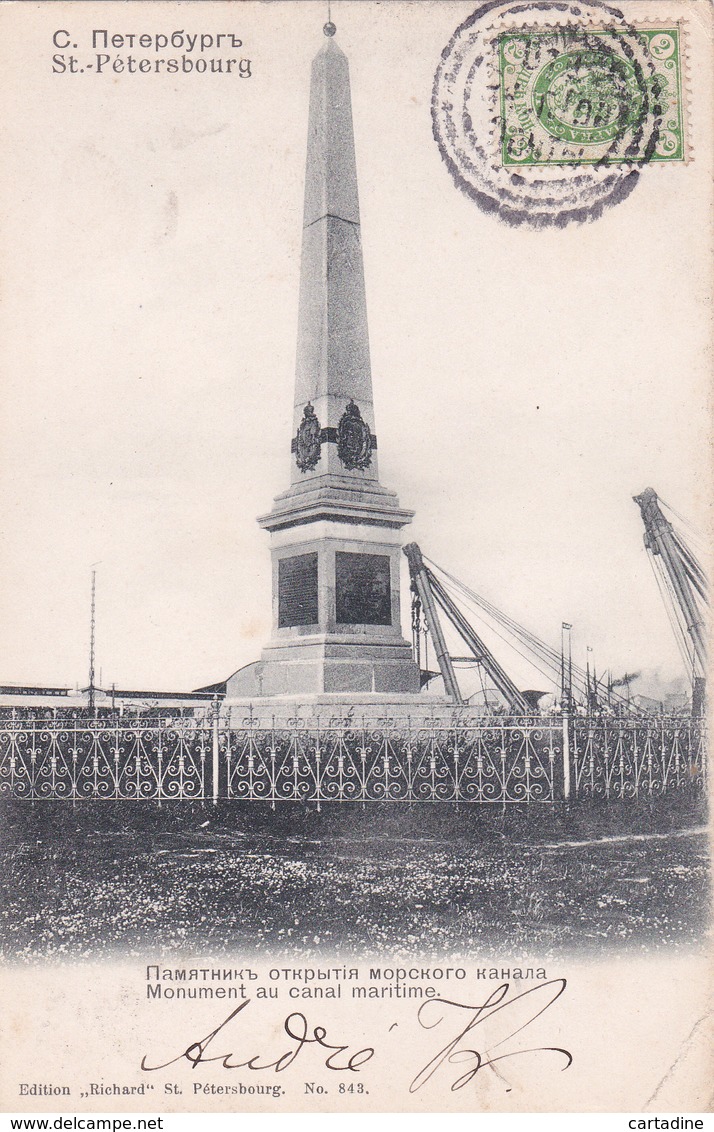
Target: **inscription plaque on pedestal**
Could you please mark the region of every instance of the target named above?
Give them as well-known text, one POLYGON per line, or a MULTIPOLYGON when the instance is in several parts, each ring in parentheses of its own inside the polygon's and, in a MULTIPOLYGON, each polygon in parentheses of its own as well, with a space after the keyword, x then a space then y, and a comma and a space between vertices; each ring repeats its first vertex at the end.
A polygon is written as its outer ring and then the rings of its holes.
POLYGON ((391 613, 390 560, 388 556, 371 554, 336 552, 336 620, 338 624, 391 625, 391 613))
POLYGON ((280 560, 278 570, 278 624, 280 628, 314 624, 318 624, 318 555, 316 551, 280 560))

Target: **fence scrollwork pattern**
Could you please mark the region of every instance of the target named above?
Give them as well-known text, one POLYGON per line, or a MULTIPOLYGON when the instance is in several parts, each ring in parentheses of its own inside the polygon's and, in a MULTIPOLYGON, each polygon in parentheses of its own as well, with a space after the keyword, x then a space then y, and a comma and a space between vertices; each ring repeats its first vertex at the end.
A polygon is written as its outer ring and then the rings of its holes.
POLYGON ((683 717, 620 718, 498 718, 356 721, 351 719, 266 721, 251 717, 235 724, 211 714, 204 718, 111 720, 7 718, 0 720, 0 796, 22 800, 195 801, 235 800, 276 802, 456 802, 490 804, 551 803, 565 799, 631 800, 691 789, 703 793, 706 776, 704 723, 683 717))

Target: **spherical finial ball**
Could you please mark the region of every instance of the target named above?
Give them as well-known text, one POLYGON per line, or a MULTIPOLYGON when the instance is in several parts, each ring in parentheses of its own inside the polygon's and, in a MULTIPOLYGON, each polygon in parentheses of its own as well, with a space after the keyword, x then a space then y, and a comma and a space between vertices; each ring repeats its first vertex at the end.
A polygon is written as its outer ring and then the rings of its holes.
POLYGON ((327 37, 333 37, 336 33, 336 26, 331 22, 326 22, 323 28, 324 35, 327 37))

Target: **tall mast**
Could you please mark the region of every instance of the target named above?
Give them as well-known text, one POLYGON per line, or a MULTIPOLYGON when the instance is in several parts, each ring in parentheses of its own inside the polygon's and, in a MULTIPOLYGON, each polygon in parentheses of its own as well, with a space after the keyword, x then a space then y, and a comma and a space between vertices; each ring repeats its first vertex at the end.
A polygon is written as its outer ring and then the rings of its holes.
POLYGON ((96 569, 93 568, 91 578, 91 598, 90 621, 90 645, 89 668, 88 708, 93 713, 95 705, 95 609, 96 587, 96 569))

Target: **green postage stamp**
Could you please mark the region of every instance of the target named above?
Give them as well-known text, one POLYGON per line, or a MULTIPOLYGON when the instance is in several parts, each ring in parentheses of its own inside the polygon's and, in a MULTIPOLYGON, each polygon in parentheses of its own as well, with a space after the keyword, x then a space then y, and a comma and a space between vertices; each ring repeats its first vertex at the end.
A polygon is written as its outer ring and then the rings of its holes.
POLYGON ((504 166, 580 164, 595 165, 685 160, 685 147, 682 93, 680 28, 674 25, 662 28, 586 30, 581 27, 521 29, 499 35, 498 62, 502 132, 501 155, 504 166))

